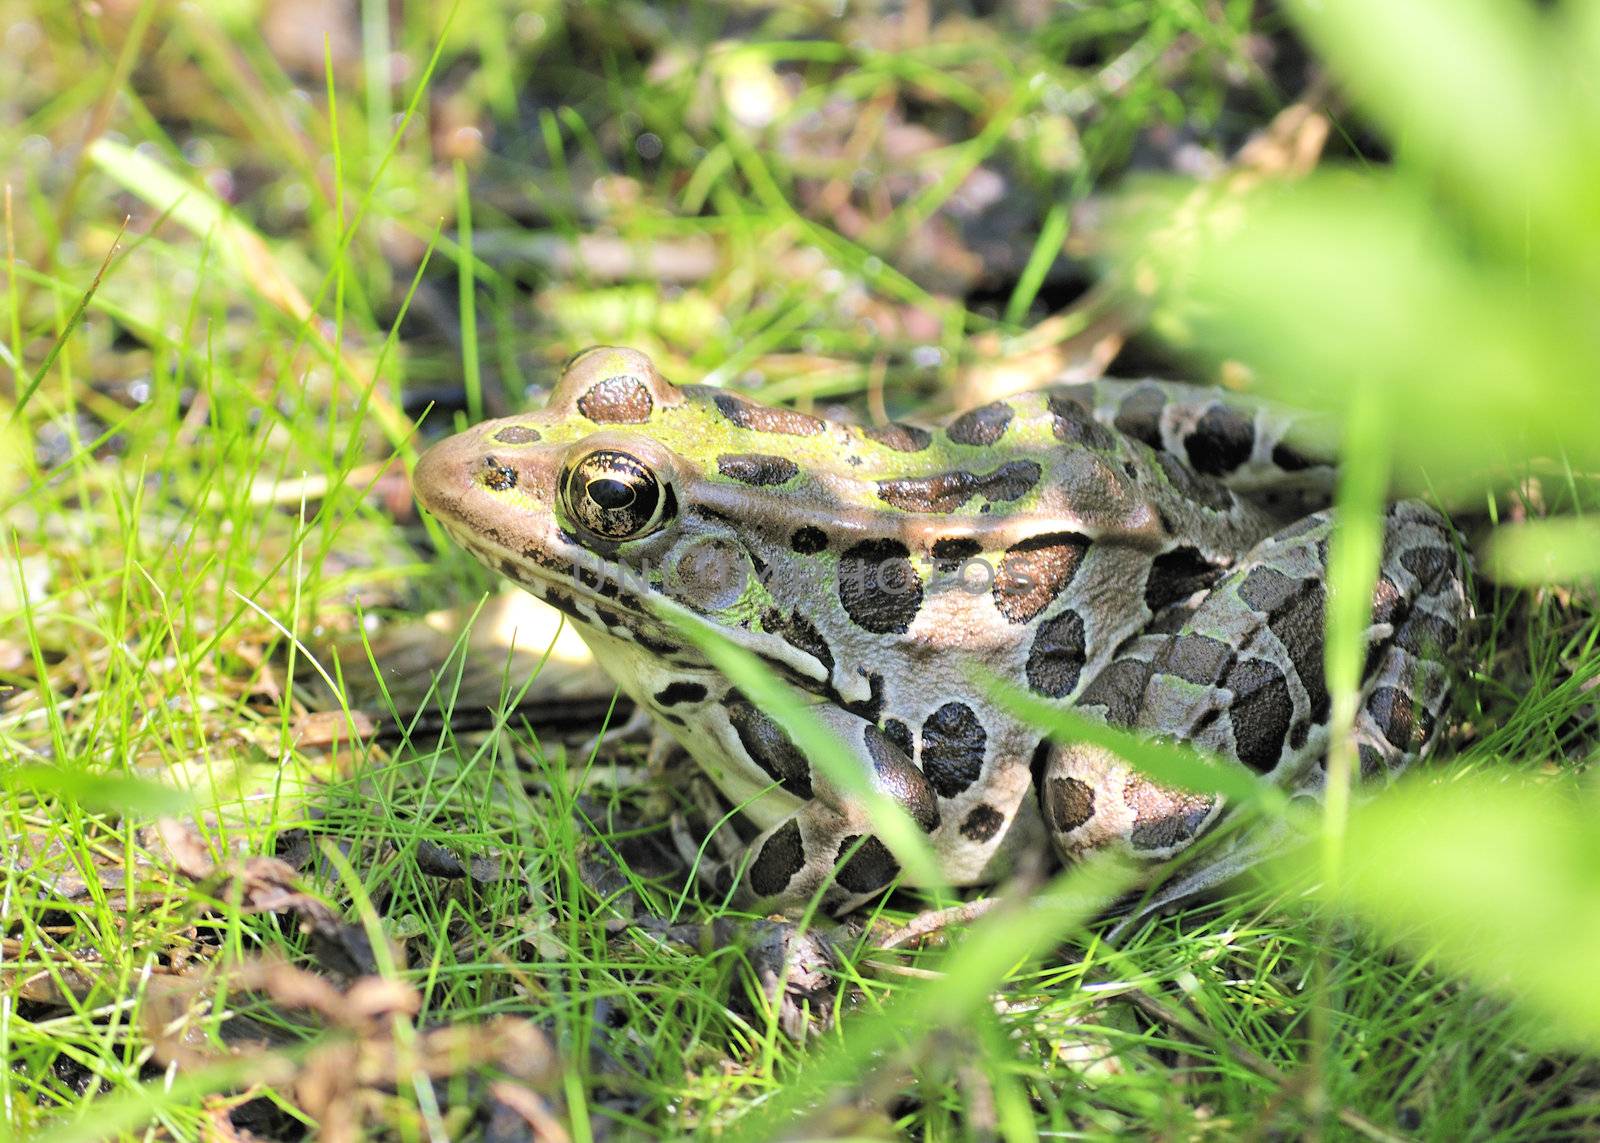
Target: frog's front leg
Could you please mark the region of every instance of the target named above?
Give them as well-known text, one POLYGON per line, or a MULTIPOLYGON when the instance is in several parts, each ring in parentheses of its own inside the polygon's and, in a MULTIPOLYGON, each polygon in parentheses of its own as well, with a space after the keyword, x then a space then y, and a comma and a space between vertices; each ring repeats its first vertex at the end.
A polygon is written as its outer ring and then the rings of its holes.
MULTIPOLYGON (((760 834, 748 847, 744 859, 712 871, 725 886, 737 879, 737 899, 751 907, 764 910, 801 908, 821 889, 823 907, 833 913, 847 912, 880 892, 899 874, 900 866, 876 835, 858 796, 841 789, 803 755, 774 720, 751 703, 737 697, 720 707, 722 725, 709 728, 733 760, 799 800, 798 807, 760 834)), ((858 768, 870 787, 899 805, 926 834, 934 831, 941 822, 935 792, 920 770, 876 725, 829 704, 809 708, 849 752, 847 761, 858 768)))
MULTIPOLYGON (((1331 512, 1319 512, 1268 538, 1251 551, 1171 631, 1146 633, 1131 640, 1082 692, 1076 705, 1133 731, 1185 741, 1241 763, 1292 793, 1317 793, 1323 783, 1330 703, 1322 675, 1327 545, 1332 526, 1331 512)), ((1396 772, 1428 750, 1446 695, 1450 673, 1445 657, 1469 617, 1462 565, 1444 521, 1424 504, 1405 502, 1388 509, 1384 554, 1368 636, 1369 651, 1355 731, 1363 779, 1396 772)), ((1072 744, 1053 748, 1040 776, 1042 809, 1058 851, 1069 861, 1108 846, 1148 859, 1166 859, 1188 846, 1221 812, 1220 801, 1158 786, 1097 747, 1072 744)))

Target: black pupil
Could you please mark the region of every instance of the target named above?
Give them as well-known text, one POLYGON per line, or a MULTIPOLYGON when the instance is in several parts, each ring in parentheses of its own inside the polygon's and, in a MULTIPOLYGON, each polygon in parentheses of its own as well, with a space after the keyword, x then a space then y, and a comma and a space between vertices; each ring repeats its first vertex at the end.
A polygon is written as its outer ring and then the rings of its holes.
POLYGON ((589 481, 586 489, 588 496, 601 508, 611 510, 627 507, 635 500, 635 492, 631 485, 613 478, 600 478, 589 481))

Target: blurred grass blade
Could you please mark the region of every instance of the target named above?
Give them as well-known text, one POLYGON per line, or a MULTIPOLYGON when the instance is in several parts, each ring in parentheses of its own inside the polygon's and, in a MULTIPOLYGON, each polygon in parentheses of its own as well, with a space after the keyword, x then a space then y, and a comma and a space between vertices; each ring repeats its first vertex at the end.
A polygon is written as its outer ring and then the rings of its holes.
POLYGON ((1364 380, 1357 380, 1347 418, 1336 494, 1333 532, 1329 543, 1324 666, 1326 687, 1330 700, 1330 733, 1324 801, 1324 871, 1330 875, 1340 862, 1352 778, 1358 771, 1357 748, 1353 735, 1368 652, 1366 633, 1371 621, 1373 592, 1382 559, 1391 420, 1385 390, 1364 380))
POLYGON ((1532 231, 1549 256, 1570 257, 1600 234, 1600 213, 1592 189, 1599 169, 1592 144, 1584 148, 1584 103, 1595 95, 1578 77, 1600 71, 1600 59, 1576 61, 1569 71, 1554 22, 1519 0, 1296 0, 1291 6, 1313 41, 1325 51, 1341 78, 1400 143, 1401 156, 1446 177, 1449 191, 1474 205, 1479 223, 1498 232, 1510 249, 1520 249, 1532 231))
MULTIPOLYGON (((1432 953, 1450 968, 1473 976, 1480 985, 1516 1002, 1534 1020, 1532 1030, 1570 1044, 1600 1047, 1600 976, 1594 972, 1595 950, 1600 948, 1600 836, 1593 827, 1600 810, 1600 789, 1569 782, 1540 782, 1510 772, 1474 774, 1440 786, 1414 775, 1379 797, 1352 808, 1342 877, 1325 883, 1322 892, 1336 905, 1362 916, 1386 937, 1432 953)), ((1274 868, 1302 873, 1318 861, 1313 851, 1303 850, 1274 868)))
POLYGON ((1288 802, 1284 792, 1258 778, 1241 764, 1208 757, 1193 748, 1143 737, 1105 724, 1036 697, 1001 680, 989 680, 988 693, 1001 704, 1060 742, 1085 742, 1102 747, 1158 783, 1200 794, 1220 794, 1239 807, 1249 805, 1280 814, 1288 802))
POLYGON ((1525 586, 1565 583, 1569 584, 1600 576, 1600 518, 1577 517, 1534 521, 1500 528, 1494 532, 1485 555, 1485 569, 1492 578, 1503 583, 1525 586))
POLYGON ((730 641, 701 617, 676 604, 666 604, 662 611, 705 656, 761 709, 778 723, 810 763, 818 767, 829 781, 866 810, 875 835, 888 847, 912 882, 927 889, 944 887, 944 878, 938 860, 925 836, 909 814, 897 803, 870 785, 866 774, 851 761, 855 753, 818 719, 790 687, 779 680, 760 658, 730 641))
POLYGON ((1576 463, 1600 463, 1600 401, 1594 400, 1594 365, 1600 361, 1600 332, 1583 284, 1521 265, 1465 256, 1462 237, 1443 229, 1438 205, 1397 179, 1358 179, 1345 175, 1316 177, 1295 185, 1196 201, 1173 190, 1131 200, 1117 242, 1131 274, 1159 297, 1154 318, 1167 335, 1250 363, 1265 390, 1302 407, 1343 414, 1358 397, 1350 379, 1361 376, 1382 389, 1396 431, 1390 435, 1402 482, 1421 488, 1417 464, 1448 489, 1477 489, 1502 479, 1512 458, 1566 454, 1576 463))
MULTIPOLYGON (((8 423, 14 421, 24 410, 40 386, 72 334, 81 322, 90 304, 100 287, 113 258, 119 249, 129 220, 125 217, 117 234, 100 265, 87 291, 83 294, 49 350, 44 360, 24 389, 18 393, 15 402, 9 413, 8 423)), ((16 365, 20 370, 20 359, 16 365)))
POLYGON ((38 765, 24 765, 7 769, 0 783, 9 794, 27 793, 35 797, 53 797, 71 802, 92 813, 117 813, 142 817, 176 814, 190 807, 191 799, 185 792, 156 782, 127 775, 96 773, 65 767, 38 765))

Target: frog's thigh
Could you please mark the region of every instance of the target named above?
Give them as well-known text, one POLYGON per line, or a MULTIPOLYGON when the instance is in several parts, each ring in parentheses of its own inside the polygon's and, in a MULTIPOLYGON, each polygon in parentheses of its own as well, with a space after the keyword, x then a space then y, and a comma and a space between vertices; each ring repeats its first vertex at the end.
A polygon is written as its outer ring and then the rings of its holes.
MULTIPOLYGON (((859 798, 839 787, 817 768, 807 763, 773 720, 750 703, 734 703, 727 711, 750 764, 778 779, 785 788, 803 800, 799 808, 757 837, 749 848, 750 857, 739 873, 739 897, 762 908, 801 906, 831 878, 823 903, 829 910, 847 910, 885 888, 900 872, 898 863, 874 835, 859 798)), ((819 706, 811 710, 851 751, 848 757, 871 788, 899 805, 925 833, 933 833, 940 821, 937 799, 925 776, 877 726, 838 708, 819 706)))
POLYGON ((1456 644, 1471 617, 1462 562, 1452 538, 1439 515, 1420 502, 1405 501, 1390 508, 1383 563, 1374 593, 1367 670, 1354 730, 1363 780, 1397 772, 1428 751, 1447 697, 1451 674, 1447 655, 1456 644))
MULTIPOLYGON (((1113 725, 1188 742, 1239 761, 1277 784, 1298 790, 1320 786, 1329 704, 1322 673, 1327 543, 1332 524, 1330 512, 1315 513, 1263 541, 1215 586, 1173 632, 1150 632, 1129 642, 1085 689, 1075 705, 1113 725)), ((1407 501, 1388 510, 1382 575, 1375 592, 1368 662, 1356 732, 1364 774, 1398 770, 1425 749, 1446 695, 1448 674, 1442 653, 1454 642, 1467 615, 1460 562, 1441 518, 1424 506, 1407 501)), ((1062 855, 1070 860, 1107 845, 1150 859, 1166 859, 1187 846, 1221 812, 1219 801, 1157 786, 1099 748, 1076 744, 1054 747, 1041 776, 1041 798, 1048 829, 1062 855)))

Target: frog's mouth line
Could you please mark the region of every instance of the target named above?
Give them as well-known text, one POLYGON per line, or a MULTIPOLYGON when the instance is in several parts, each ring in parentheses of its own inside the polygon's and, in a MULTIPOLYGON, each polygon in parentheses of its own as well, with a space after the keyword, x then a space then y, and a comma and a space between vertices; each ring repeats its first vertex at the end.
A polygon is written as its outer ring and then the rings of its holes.
POLYGON ((436 518, 455 542, 489 568, 580 623, 612 631, 621 626, 639 635, 641 627, 661 627, 642 605, 639 595, 625 591, 621 585, 626 576, 616 573, 617 566, 592 557, 563 563, 551 558, 552 567, 509 550, 493 538, 435 513, 436 518), (585 604, 594 615, 577 610, 577 604, 585 604), (607 570, 598 573, 590 568, 591 562, 607 570))

